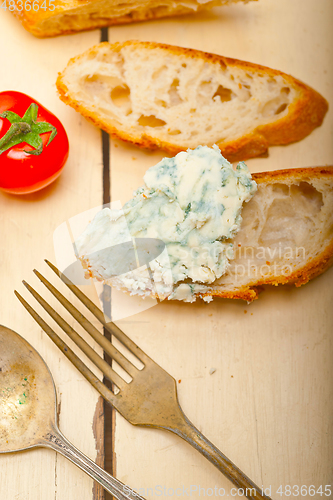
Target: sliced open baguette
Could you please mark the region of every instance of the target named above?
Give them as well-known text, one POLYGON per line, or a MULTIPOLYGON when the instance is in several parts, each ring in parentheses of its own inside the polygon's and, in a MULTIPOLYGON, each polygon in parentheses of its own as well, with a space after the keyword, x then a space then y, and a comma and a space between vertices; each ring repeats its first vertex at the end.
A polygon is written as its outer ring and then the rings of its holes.
POLYGON ((173 155, 181 151, 201 145, 218 145, 224 157, 234 162, 265 154, 271 145, 282 145, 301 140, 322 123, 328 108, 327 102, 320 94, 293 77, 276 70, 250 63, 190 49, 148 42, 127 41, 123 43, 102 43, 69 61, 68 65, 58 78, 57 83, 60 98, 98 126, 114 136, 144 148, 161 148, 173 155))
POLYGON ((239 298, 249 301, 256 299, 262 285, 294 284, 299 287, 323 272, 333 263, 333 167, 316 167, 274 171, 252 174, 253 179, 257 182, 258 190, 249 203, 244 206, 242 214, 243 219, 240 230, 233 243, 236 251, 235 259, 230 262, 230 268, 224 276, 214 282, 210 295, 226 298, 239 298))
POLYGON ((112 25, 128 23, 184 14, 188 14, 217 6, 234 3, 240 1, 246 3, 251 0, 188 0, 184 2, 176 2, 172 0, 130 0, 126 2, 119 0, 56 0, 50 3, 50 8, 43 8, 41 0, 35 0, 34 5, 40 8, 15 10, 11 11, 20 21, 26 29, 36 36, 41 37, 48 37, 78 32, 84 30, 90 30, 112 25))
MULTIPOLYGON (((174 285, 173 292, 165 296, 159 295, 160 299, 175 299, 193 302, 197 298, 202 298, 209 302, 214 297, 242 299, 250 302, 257 299, 263 285, 294 284, 298 287, 324 272, 333 262, 333 167, 318 167, 282 170, 252 174, 252 178, 256 181, 258 188, 250 201, 243 206, 240 230, 232 242, 235 250, 235 255, 224 275, 209 285, 195 284, 193 293, 189 295, 188 291, 184 294, 180 287, 187 288, 186 284, 194 284, 191 280, 174 285), (195 287, 202 290, 196 292, 195 287)), ((88 258, 83 254, 81 261, 89 276, 101 279, 94 271, 88 258)), ((103 282, 127 292, 123 284, 116 276, 103 282)), ((141 289, 138 295, 144 296, 156 296, 151 292, 155 285, 148 279, 146 291, 141 289)))

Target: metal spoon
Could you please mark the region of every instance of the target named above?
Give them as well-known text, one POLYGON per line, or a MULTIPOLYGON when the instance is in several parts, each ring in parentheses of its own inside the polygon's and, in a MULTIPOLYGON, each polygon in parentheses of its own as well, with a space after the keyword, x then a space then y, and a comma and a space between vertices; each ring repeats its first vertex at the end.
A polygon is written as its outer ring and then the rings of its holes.
POLYGON ((24 450, 35 447, 44 447, 51 448, 65 456, 100 484, 118 500, 145 500, 131 489, 106 472, 73 446, 62 434, 56 424, 56 392, 52 376, 46 364, 34 348, 16 332, 0 325, 0 453, 6 453, 24 450))

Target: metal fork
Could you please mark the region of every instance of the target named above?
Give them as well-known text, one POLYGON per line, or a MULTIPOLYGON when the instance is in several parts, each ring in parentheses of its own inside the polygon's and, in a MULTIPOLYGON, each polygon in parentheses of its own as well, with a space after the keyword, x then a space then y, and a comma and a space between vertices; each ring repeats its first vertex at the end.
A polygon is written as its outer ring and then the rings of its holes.
POLYGON ((101 334, 91 322, 84 316, 46 279, 36 269, 34 272, 40 280, 77 321, 104 350, 107 354, 121 366, 133 379, 128 384, 103 358, 99 356, 61 316, 25 281, 22 282, 39 303, 86 355, 120 391, 116 393, 106 387, 25 300, 16 290, 15 293, 23 305, 42 328, 65 355, 105 399, 126 419, 134 425, 164 429, 173 432, 185 440, 201 453, 241 490, 248 499, 262 499, 271 500, 263 491, 220 451, 191 423, 183 412, 178 401, 176 383, 172 377, 140 349, 129 337, 112 322, 106 320, 103 312, 78 288, 52 264, 46 260, 48 265, 91 312, 110 334, 115 336, 131 353, 143 363, 144 367, 140 370, 119 351, 113 345, 105 336, 101 334))

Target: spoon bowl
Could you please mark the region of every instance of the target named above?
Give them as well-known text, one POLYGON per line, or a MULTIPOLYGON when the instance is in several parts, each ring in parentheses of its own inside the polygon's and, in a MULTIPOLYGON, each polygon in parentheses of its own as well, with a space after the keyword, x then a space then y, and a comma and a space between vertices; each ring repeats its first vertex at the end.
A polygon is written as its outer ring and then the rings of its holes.
POLYGON ((22 337, 12 330, 0 325, 0 453, 6 453, 20 451, 35 447, 44 447, 51 448, 60 453, 70 460, 98 482, 118 500, 145 500, 131 490, 131 489, 103 470, 70 443, 63 435, 57 427, 56 409, 57 405, 55 387, 52 376, 45 362, 33 347, 22 337))
POLYGON ((27 341, 13 331, 0 325, 0 453, 19 451, 41 445, 49 431, 55 427, 56 394, 52 376, 42 358, 27 341))

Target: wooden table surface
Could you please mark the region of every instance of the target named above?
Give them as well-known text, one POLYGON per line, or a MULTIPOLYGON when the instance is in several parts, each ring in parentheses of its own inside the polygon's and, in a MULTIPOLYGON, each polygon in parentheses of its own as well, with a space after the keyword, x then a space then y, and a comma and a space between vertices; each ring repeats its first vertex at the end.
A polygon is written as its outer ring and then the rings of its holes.
MULTIPOLYGON (((137 313, 119 320, 119 326, 153 358, 176 378, 182 407, 189 418, 205 435, 259 485, 271 490, 271 498, 333 498, 324 485, 332 485, 333 473, 332 423, 333 409, 332 329, 333 268, 302 288, 279 288, 265 291, 251 306, 241 301, 215 300, 209 304, 201 303, 189 304, 164 302, 146 309, 139 304, 137 313), (323 495, 311 493, 310 486, 323 487, 323 495), (288 485, 296 487, 288 495, 288 485)), ((0 35, 1 45, 0 90, 18 90, 34 96, 61 119, 69 135, 70 156, 63 174, 53 185, 37 194, 19 197, 0 193, 1 282, 0 293, 1 314, 0 323, 21 333, 42 355, 52 372, 57 389, 61 430, 78 448, 93 459, 103 460, 103 407, 96 392, 58 351, 15 299, 14 289, 29 297, 20 281, 24 279, 42 290, 31 270, 36 267, 48 277, 53 277, 42 259, 55 260, 53 233, 58 226, 80 213, 103 203, 103 164, 101 132, 58 99, 55 86, 56 74, 65 67, 68 59, 100 41, 101 32, 97 30, 71 36, 40 40, 27 33, 9 13, 0 8, 0 35)), ((260 0, 244 5, 216 8, 209 13, 117 27, 108 30, 109 41, 133 39, 163 42, 200 49, 265 65, 291 74, 315 88, 333 105, 333 0, 260 0)), ((215 487, 225 489, 225 496, 232 496, 232 484, 196 451, 175 436, 161 431, 133 427, 117 414, 113 424, 114 470, 118 478, 148 498, 190 496, 195 499, 211 495, 215 487)), ((102 490, 93 488, 93 481, 63 457, 50 450, 35 450, 0 456, 0 500, 94 500, 103 498, 102 490)), ((330 109, 322 126, 301 142, 285 147, 272 147, 268 158, 247 161, 251 172, 333 164, 332 113, 330 109)), ((165 155, 160 151, 149 153, 110 139, 110 200, 124 203, 141 184, 145 171, 165 155)))

